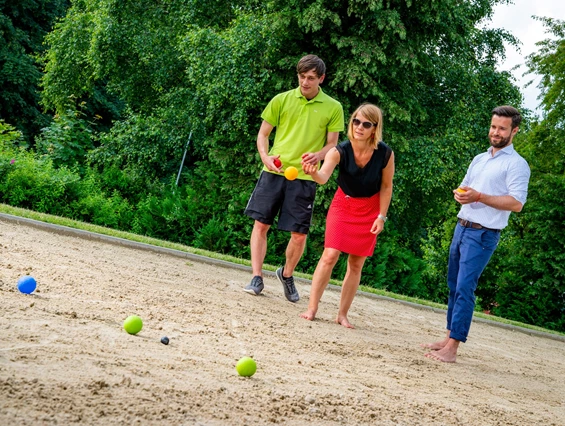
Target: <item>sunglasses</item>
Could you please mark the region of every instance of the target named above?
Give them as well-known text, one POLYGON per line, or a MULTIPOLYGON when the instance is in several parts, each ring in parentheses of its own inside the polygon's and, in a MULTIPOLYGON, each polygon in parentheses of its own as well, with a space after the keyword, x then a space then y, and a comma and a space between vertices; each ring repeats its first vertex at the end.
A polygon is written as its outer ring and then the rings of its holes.
POLYGON ((353 126, 357 126, 362 125, 364 129, 369 129, 377 125, 375 124, 367 121, 365 122, 361 122, 359 119, 355 118, 352 121, 353 126))

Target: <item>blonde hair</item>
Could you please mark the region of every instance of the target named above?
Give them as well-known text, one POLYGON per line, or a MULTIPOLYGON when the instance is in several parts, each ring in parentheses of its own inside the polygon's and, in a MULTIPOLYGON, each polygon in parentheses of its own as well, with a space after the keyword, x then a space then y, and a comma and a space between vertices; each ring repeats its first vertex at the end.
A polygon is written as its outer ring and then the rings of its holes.
POLYGON ((381 109, 375 105, 368 103, 363 103, 354 111, 350 118, 348 126, 347 135, 350 140, 354 139, 353 124, 353 119, 356 119, 357 114, 361 114, 365 117, 371 122, 375 125, 375 131, 371 138, 369 142, 373 148, 377 148, 378 142, 382 140, 382 134, 383 128, 382 117, 383 117, 381 109))

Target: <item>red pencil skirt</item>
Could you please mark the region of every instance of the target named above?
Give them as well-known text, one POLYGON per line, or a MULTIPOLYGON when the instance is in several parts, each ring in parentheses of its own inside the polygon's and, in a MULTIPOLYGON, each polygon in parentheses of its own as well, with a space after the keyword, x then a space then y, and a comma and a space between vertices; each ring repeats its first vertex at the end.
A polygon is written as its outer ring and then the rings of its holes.
POLYGON ((374 251, 376 243, 376 235, 370 232, 372 226, 380 212, 380 192, 371 197, 361 198, 354 198, 348 196, 338 187, 331 204, 327 216, 324 247, 329 248, 333 248, 345 253, 361 256, 371 256, 374 251))

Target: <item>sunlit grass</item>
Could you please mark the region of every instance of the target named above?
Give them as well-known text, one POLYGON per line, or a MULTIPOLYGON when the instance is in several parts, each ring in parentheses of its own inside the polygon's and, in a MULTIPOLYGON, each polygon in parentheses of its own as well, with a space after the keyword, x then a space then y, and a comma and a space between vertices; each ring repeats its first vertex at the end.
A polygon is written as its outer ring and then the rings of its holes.
MULTIPOLYGON (((0 213, 66 227, 150 245, 174 250, 240 265, 251 267, 250 260, 231 256, 154 238, 122 231, 52 215, 32 211, 3 204, 0 204, 0 213)), ((445 310, 446 305, 393 293, 385 290, 364 286, 360 286, 361 291, 382 297, 434 309, 445 310)), ((541 332, 565 337, 565 333, 559 332, 490 315, 475 311, 474 317, 541 332)), ((311 280, 313 276, 295 271, 295 277, 311 280)), ((278 267, 265 264, 263 269, 274 272, 278 267)), ((342 285, 340 281, 332 279, 330 283, 338 286, 342 285)))

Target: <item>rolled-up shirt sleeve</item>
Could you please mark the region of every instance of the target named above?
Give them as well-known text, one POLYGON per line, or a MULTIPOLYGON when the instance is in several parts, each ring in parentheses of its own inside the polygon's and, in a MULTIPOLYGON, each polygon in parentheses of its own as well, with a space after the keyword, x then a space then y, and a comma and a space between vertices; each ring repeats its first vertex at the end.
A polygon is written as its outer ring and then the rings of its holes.
POLYGON ((527 163, 523 158, 518 158, 519 161, 514 161, 507 174, 507 182, 506 182, 508 189, 510 195, 523 205, 524 205, 527 199, 528 187, 531 172, 527 163))

